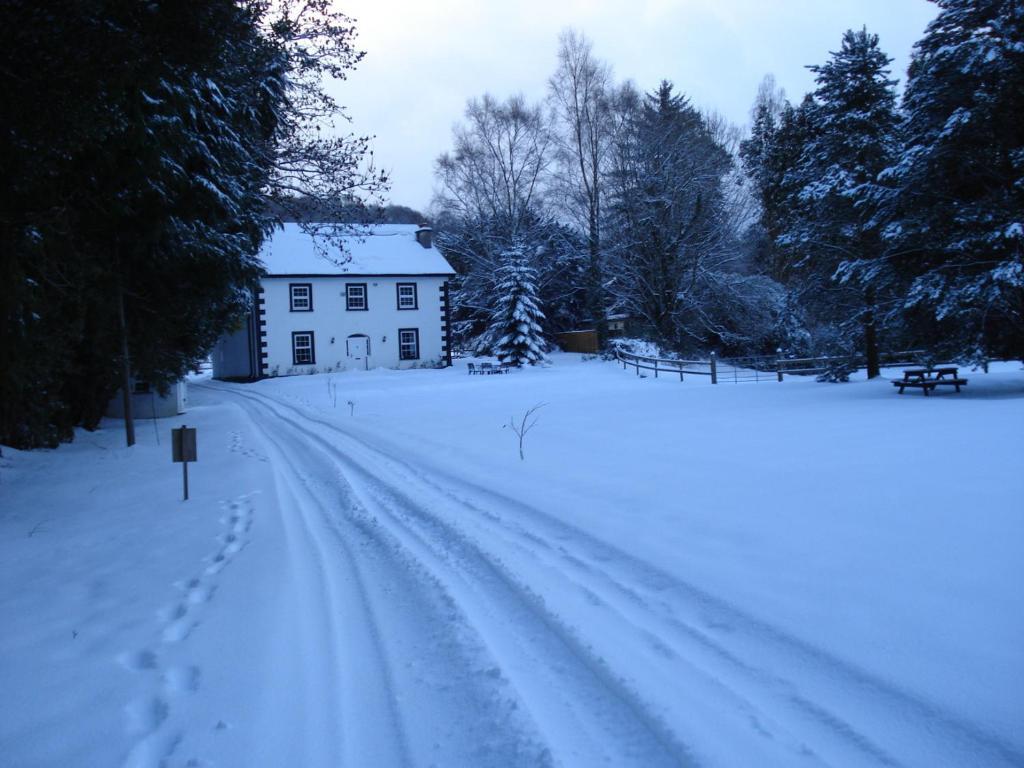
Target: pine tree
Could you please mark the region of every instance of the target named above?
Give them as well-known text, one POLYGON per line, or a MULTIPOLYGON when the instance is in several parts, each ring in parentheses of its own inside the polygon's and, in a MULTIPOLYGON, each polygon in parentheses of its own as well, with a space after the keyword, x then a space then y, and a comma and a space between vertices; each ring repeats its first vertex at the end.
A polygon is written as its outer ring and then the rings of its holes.
POLYGON ((788 211, 788 190, 784 182, 786 175, 798 161, 803 144, 794 134, 795 109, 785 100, 785 95, 774 87, 774 79, 769 77, 763 83, 752 111, 753 120, 750 136, 740 144, 739 155, 759 208, 759 244, 756 261, 757 267, 775 281, 785 283, 789 273, 784 249, 777 244, 777 239, 785 230, 788 211))
POLYGON ((359 170, 363 140, 317 139, 323 116, 336 106, 323 89, 321 74, 341 77, 360 57, 351 47, 352 24, 325 0, 283 0, 273 3, 207 0, 185 3, 127 0, 10 0, 0 5, 0 57, 5 75, 4 109, 0 111, 0 442, 29 448, 71 438, 74 426, 94 427, 127 372, 148 380, 159 389, 192 369, 247 307, 248 289, 261 270, 255 254, 273 222, 267 198, 300 191, 341 199, 380 180, 359 170))
POLYGON ((809 67, 816 75, 817 86, 812 101, 804 105, 812 129, 803 148, 797 170, 790 178, 799 182, 797 213, 782 239, 802 253, 797 266, 805 286, 805 295, 817 297, 817 314, 836 323, 850 342, 858 341, 864 351, 869 377, 879 374, 878 345, 876 335, 876 298, 873 288, 862 291, 835 279, 836 271, 843 262, 876 259, 881 249, 878 233, 871 225, 870 192, 877 176, 895 157, 898 116, 896 110, 895 81, 889 78, 890 59, 878 48, 878 37, 864 30, 845 32, 841 47, 825 65, 809 67))
POLYGON ((1001 356, 1024 357, 1024 120, 1024 8, 1018 0, 935 0, 941 11, 915 46, 904 96, 903 150, 882 177, 884 187, 875 194, 882 207, 877 221, 885 233, 887 257, 884 263, 850 266, 850 273, 869 285, 891 288, 905 298, 894 307, 893 319, 907 324, 913 343, 925 345, 937 356, 970 360, 1001 356))
POLYGON ((711 259, 721 252, 725 234, 722 180, 733 164, 729 154, 716 141, 699 111, 667 81, 632 105, 617 138, 609 185, 612 229, 614 233, 616 280, 614 294, 621 307, 644 322, 654 339, 677 350, 701 339, 705 328, 691 323, 694 310, 705 299, 702 282, 712 271, 711 259))
POLYGON ((517 244, 504 254, 504 263, 499 271, 496 290, 498 297, 492 318, 491 335, 498 340, 494 346, 494 352, 501 362, 508 362, 520 366, 525 363, 532 365, 543 361, 545 344, 541 323, 545 317, 538 304, 535 270, 530 267, 522 246, 517 244))

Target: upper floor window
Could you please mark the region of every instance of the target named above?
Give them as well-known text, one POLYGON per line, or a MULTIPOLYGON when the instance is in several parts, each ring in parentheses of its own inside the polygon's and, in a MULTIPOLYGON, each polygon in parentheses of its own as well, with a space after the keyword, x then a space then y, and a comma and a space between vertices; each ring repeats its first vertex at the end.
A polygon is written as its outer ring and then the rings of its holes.
POLYGON ((290 295, 290 311, 295 312, 312 311, 313 307, 312 302, 312 285, 308 283, 294 283, 289 285, 290 295))
POLYGON ((367 283, 348 283, 346 286, 346 309, 350 311, 362 311, 368 309, 367 290, 367 283))
POLYGON ((417 287, 416 283, 397 283, 397 309, 402 310, 414 310, 418 308, 417 291, 417 287))

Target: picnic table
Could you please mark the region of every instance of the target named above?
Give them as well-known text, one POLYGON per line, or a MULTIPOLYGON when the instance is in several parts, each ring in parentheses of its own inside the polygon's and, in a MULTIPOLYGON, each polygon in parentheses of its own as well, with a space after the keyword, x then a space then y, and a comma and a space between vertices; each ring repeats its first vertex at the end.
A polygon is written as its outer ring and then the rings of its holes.
POLYGON ((960 387, 968 384, 967 379, 959 377, 957 366, 936 366, 904 369, 903 378, 891 381, 893 385, 899 387, 899 394, 903 394, 905 388, 920 388, 926 397, 930 391, 935 389, 939 386, 954 386, 956 392, 960 393, 960 387))
POLYGON ((507 362, 496 364, 488 362, 483 362, 478 367, 473 363, 467 363, 468 375, 480 374, 482 375, 499 374, 509 373, 516 365, 507 362))

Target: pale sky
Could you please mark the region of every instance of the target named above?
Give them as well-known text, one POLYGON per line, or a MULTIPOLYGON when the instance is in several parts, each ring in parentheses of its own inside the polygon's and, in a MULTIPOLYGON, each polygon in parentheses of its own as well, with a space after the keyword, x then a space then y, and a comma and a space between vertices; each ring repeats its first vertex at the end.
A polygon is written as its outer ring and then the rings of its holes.
POLYGON ((881 47, 893 60, 893 76, 903 82, 911 48, 937 10, 928 0, 580 0, 338 0, 340 9, 357 20, 357 46, 368 53, 358 68, 332 90, 353 118, 352 131, 377 135, 373 143, 377 165, 392 171, 391 202, 426 210, 434 187, 433 167, 437 156, 451 147, 451 126, 462 117, 467 99, 489 92, 501 99, 520 91, 533 101, 546 96, 547 81, 555 67, 558 35, 564 27, 576 27, 592 40, 595 54, 611 66, 617 81, 629 79, 646 92, 666 78, 702 109, 716 109, 738 125, 746 125, 758 84, 770 72, 794 103, 813 87, 813 77, 804 65, 824 63, 846 29, 864 26, 880 36, 881 47))

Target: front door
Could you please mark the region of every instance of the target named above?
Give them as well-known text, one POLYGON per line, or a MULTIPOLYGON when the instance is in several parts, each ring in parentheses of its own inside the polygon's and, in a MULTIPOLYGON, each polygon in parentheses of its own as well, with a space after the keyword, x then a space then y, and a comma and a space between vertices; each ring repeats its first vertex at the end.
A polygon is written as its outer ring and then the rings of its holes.
POLYGON ((347 355, 349 359, 349 367, 358 369, 361 368, 368 371, 368 337, 364 336, 352 336, 347 339, 347 355))

